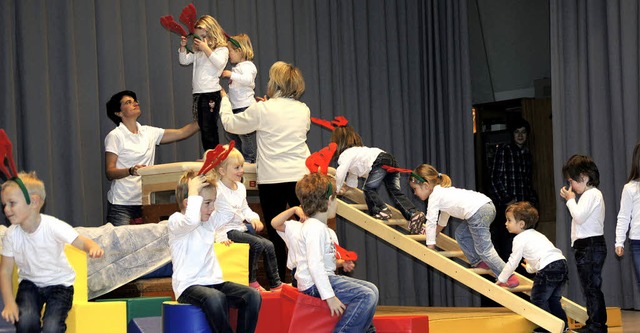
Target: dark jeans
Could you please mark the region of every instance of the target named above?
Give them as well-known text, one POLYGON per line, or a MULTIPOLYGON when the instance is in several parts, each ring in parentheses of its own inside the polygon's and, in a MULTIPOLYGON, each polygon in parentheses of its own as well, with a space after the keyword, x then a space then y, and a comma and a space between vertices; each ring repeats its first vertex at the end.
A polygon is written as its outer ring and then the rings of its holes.
POLYGON ((278 271, 276 255, 273 243, 267 239, 257 234, 254 235, 248 232, 244 232, 236 230, 227 231, 227 238, 237 243, 245 243, 250 245, 249 256, 249 283, 257 281, 258 260, 262 254, 264 259, 263 261, 265 272, 270 284, 270 288, 278 287, 281 283, 281 280, 278 271))
POLYGON ((534 278, 530 297, 533 304, 561 319, 565 323, 565 327, 568 327, 567 316, 561 305, 562 292, 568 278, 568 270, 566 260, 558 260, 549 264, 537 273, 534 278))
POLYGON ((113 224, 114 226, 129 225, 131 220, 138 219, 142 218, 142 205, 115 205, 108 202, 107 205, 107 221, 113 224))
POLYGON ((203 311, 211 328, 214 333, 228 332, 233 333, 228 317, 228 310, 230 306, 238 309, 237 333, 246 332, 254 332, 256 327, 262 299, 258 291, 250 287, 231 282, 224 282, 220 284, 204 286, 200 285, 194 285, 187 288, 180 296, 177 301, 181 303, 191 304, 200 307, 203 311))
MULTIPOLYGON (((225 136, 228 141, 235 140, 235 148, 239 150, 242 154, 244 158, 246 163, 255 163, 256 161, 257 150, 256 133, 255 131, 251 133, 238 135, 225 131, 225 136)), ((242 108, 233 109, 233 113, 235 114, 243 112, 247 107, 242 108)))
POLYGON ((631 252, 634 263, 635 268, 636 278, 639 288, 640 286, 640 240, 635 240, 631 239, 629 240, 631 252))
POLYGON ((588 317, 586 325, 592 332, 607 332, 607 327, 606 323, 607 317, 604 295, 601 290, 602 280, 602 270, 607 253, 604 235, 575 240, 573 246, 574 254, 581 285, 586 301, 586 305, 588 317))
POLYGON ((276 216, 287 209, 287 206, 292 207, 299 206, 300 203, 295 193, 296 182, 286 182, 288 183, 266 184, 259 184, 258 189, 259 197, 263 214, 264 220, 269 237, 274 246, 278 265, 278 274, 283 279, 286 275, 287 252, 286 245, 282 238, 278 235, 276 230, 271 225, 271 220, 276 216))
POLYGON ((218 127, 218 120, 220 107, 221 97, 220 91, 216 91, 218 92, 195 94, 193 94, 193 104, 197 112, 197 121, 200 128, 201 139, 204 150, 213 149, 219 144, 218 127))
POLYGON ((40 288, 30 281, 26 280, 22 280, 19 285, 16 297, 16 302, 19 309, 19 320, 15 324, 17 333, 24 332, 65 332, 67 327, 65 322, 72 305, 74 290, 73 286, 54 285, 40 288), (40 322, 43 306, 46 302, 46 307, 42 321, 42 327, 40 322))
POLYGON ((374 215, 378 213, 387 206, 379 196, 377 190, 383 181, 395 205, 408 221, 416 210, 413 204, 401 190, 400 183, 400 174, 396 172, 389 173, 381 166, 386 165, 393 167, 397 167, 398 165, 394 157, 390 153, 383 152, 378 155, 367 178, 364 183, 363 190, 370 215, 374 215))

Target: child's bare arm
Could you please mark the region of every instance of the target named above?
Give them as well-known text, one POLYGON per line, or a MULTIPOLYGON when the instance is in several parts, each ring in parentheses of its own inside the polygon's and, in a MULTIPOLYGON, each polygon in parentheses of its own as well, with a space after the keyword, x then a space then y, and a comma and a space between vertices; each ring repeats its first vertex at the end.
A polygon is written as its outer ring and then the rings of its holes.
POLYGON ((2 294, 2 298, 5 305, 2 311, 2 317, 8 322, 13 324, 19 320, 19 312, 18 307, 13 296, 13 287, 12 278, 14 262, 15 262, 13 257, 2 256, 2 261, 0 265, 0 291, 2 294))
POLYGON ((97 243, 90 239, 84 236, 80 235, 72 242, 72 245, 79 249, 84 251, 92 258, 99 258, 104 255, 104 251, 97 243))
POLYGON ((295 215, 299 217, 300 222, 304 222, 307 218, 303 211, 301 207, 296 206, 288 209, 279 214, 271 220, 271 225, 277 230, 283 232, 285 231, 285 222, 291 219, 291 217, 295 215))

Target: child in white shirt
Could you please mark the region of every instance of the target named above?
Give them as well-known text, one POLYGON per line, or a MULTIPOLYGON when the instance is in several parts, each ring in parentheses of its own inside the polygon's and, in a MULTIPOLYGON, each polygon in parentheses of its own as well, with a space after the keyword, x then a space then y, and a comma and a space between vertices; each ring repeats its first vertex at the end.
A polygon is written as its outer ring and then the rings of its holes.
POLYGON ((238 307, 237 332, 255 332, 261 303, 261 296, 255 289, 232 282, 224 281, 222 277, 222 271, 213 248, 215 228, 219 224, 214 207, 216 195, 215 179, 208 178, 203 175, 197 176, 194 171, 187 171, 179 180, 176 190, 176 200, 181 210, 171 215, 168 222, 169 242, 173 266, 172 285, 177 302, 192 304, 202 309, 213 332, 232 332, 228 317, 228 307, 238 307))

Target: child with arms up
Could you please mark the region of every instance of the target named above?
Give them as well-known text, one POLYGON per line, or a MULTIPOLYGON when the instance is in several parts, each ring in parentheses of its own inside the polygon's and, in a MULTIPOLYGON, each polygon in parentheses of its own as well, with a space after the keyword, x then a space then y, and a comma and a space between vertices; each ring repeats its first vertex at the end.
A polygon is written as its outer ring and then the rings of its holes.
POLYGON ((400 176, 398 172, 388 172, 382 166, 398 167, 396 160, 392 155, 378 148, 363 146, 362 139, 352 126, 346 126, 336 127, 332 134, 331 141, 337 144, 338 167, 336 171, 336 182, 340 195, 350 188, 357 187, 359 177, 366 178, 363 188, 366 203, 370 215, 378 219, 386 220, 391 217, 391 211, 377 193, 379 186, 384 182, 385 186, 396 206, 407 220, 425 220, 425 214, 418 211, 411 201, 402 193, 399 180, 400 176))
MULTIPOLYGON (((235 65, 231 70, 224 70, 222 73, 222 78, 229 78, 229 87, 228 96, 234 114, 242 112, 255 102, 254 92, 257 69, 252 61, 254 57, 254 53, 250 39, 247 34, 241 34, 231 37, 228 45, 229 55, 229 61, 235 65)), ((256 141, 256 131, 246 134, 238 135, 225 131, 225 135, 229 141, 234 140, 236 143, 236 148, 241 151, 247 163, 255 163, 257 150, 256 141)))
POLYGON ((194 53, 188 53, 186 48, 187 44, 186 36, 181 38, 179 53, 179 63, 184 66, 193 64, 193 76, 192 80, 193 96, 193 105, 192 109, 194 120, 197 120, 201 133, 201 139, 204 151, 215 148, 219 142, 218 129, 218 114, 220 109, 221 93, 220 77, 227 63, 229 56, 229 52, 227 48, 227 41, 222 28, 214 18, 208 15, 204 15, 195 22, 195 34, 199 37, 194 39, 194 53))
POLYGON ((86 237, 78 234, 70 225, 51 216, 40 213, 46 198, 44 183, 38 178, 34 171, 30 173, 19 173, 17 177, 11 178, 2 184, 1 196, 5 215, 11 224, 3 240, 2 259, 0 266, 0 288, 5 306, 1 316, 7 321, 16 325, 16 332, 66 332, 65 321, 72 306, 74 290, 73 286, 76 275, 67 258, 64 251, 65 244, 70 244, 88 253, 91 258, 101 258, 104 252, 97 243, 86 237), (14 300, 12 276, 14 264, 18 267, 18 278, 19 284, 17 294, 14 300), (41 319, 44 303, 47 307, 41 319))
MULTIPOLYGON (((455 231, 455 238, 471 265, 475 267, 490 269, 497 277, 506 265, 498 255, 492 244, 489 228, 495 217, 496 211, 491 199, 481 193, 469 190, 452 187, 450 176, 439 172, 433 166, 426 164, 422 164, 413 171, 410 183, 415 195, 422 200, 428 200, 425 229, 426 233, 426 243, 429 248, 435 249, 436 237, 446 226, 450 217, 454 217, 463 221, 455 231)), ((508 287, 512 288, 520 284, 515 275, 510 275, 507 282, 508 287)))
POLYGON ((605 204, 602 194, 598 188, 599 182, 599 172, 597 166, 590 157, 582 155, 573 155, 565 164, 562 169, 563 175, 570 185, 560 188, 560 196, 566 200, 566 205, 572 217, 571 232, 571 244, 573 249, 582 290, 585 297, 588 317, 586 325, 580 330, 586 332, 607 332, 607 316, 604 296, 601 290, 602 282, 602 270, 607 254, 604 233, 605 204), (578 200, 575 195, 580 195, 578 200))
MULTIPOLYGON (((556 248, 544 235, 534 229, 539 217, 538 212, 530 203, 521 201, 509 205, 506 209, 506 221, 505 226, 509 233, 516 235, 513 240, 512 252, 507 263, 498 277, 497 285, 504 286, 519 264, 523 257, 527 263, 523 265, 529 273, 536 273, 530 295, 532 303, 564 321, 566 330, 568 326, 566 314, 561 305, 562 292, 567 280, 568 272, 566 260, 560 249, 556 248)), ((533 332, 546 332, 545 330, 537 329, 533 332)))
POLYGON ((175 196, 181 211, 171 215, 168 222, 169 242, 173 266, 172 284, 177 302, 192 304, 202 309, 213 332, 233 332, 227 316, 229 306, 238 308, 237 332, 255 332, 261 303, 261 296, 255 289, 222 279, 222 271, 213 248, 215 229, 219 223, 214 208, 216 197, 215 178, 196 175, 194 171, 189 171, 183 174, 176 187, 175 196))
MULTIPOLYGON (((221 179, 217 186, 217 195, 215 205, 221 224, 216 231, 216 241, 225 242, 229 240, 239 243, 246 243, 250 244, 249 257, 249 285, 257 290, 264 291, 257 281, 258 260, 260 256, 264 255, 264 261, 265 272, 270 284, 270 291, 281 289, 282 283, 278 271, 277 261, 273 243, 260 235, 250 233, 245 223, 249 223, 256 232, 260 232, 264 227, 257 214, 249 207, 246 198, 246 188, 242 182, 244 159, 241 153, 233 147, 228 155, 215 169, 221 179)), ((225 149, 229 150, 229 145, 225 145, 225 149)))
MULTIPOLYGON (((342 315, 333 332, 376 332, 372 322, 378 300, 379 293, 377 287, 369 282, 335 274, 336 264, 336 249, 327 225, 327 219, 335 217, 337 206, 335 183, 331 177, 318 173, 311 173, 303 177, 296 185, 296 193, 300 201, 304 214, 308 217, 303 224, 298 246, 300 250, 295 277, 300 291, 306 294, 326 301, 333 315, 342 315)), ((348 272, 355 267, 352 261, 344 261, 343 268, 348 272)))

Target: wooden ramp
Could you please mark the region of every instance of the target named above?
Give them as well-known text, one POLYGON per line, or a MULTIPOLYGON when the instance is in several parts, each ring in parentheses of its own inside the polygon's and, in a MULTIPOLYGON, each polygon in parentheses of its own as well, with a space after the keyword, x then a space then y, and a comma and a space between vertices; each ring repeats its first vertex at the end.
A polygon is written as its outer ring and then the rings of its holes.
MULTIPOLYGON (((510 289, 500 287, 478 274, 492 274, 486 270, 470 269, 449 258, 456 257, 468 263, 460 248, 455 240, 441 233, 438 237, 436 246, 443 251, 431 250, 425 246, 425 235, 409 235, 406 228, 407 222, 396 208, 389 206, 393 212, 393 218, 388 221, 382 221, 373 218, 363 211, 366 207, 362 190, 352 189, 338 201, 337 214, 356 225, 430 266, 451 277, 474 290, 551 332, 562 332, 565 324, 559 319, 529 302, 514 294, 514 292, 522 292, 529 293, 533 282, 526 277, 516 273, 521 284, 517 287, 510 289)), ((585 323, 588 317, 585 308, 563 297, 562 302, 568 317, 578 322, 585 323)))

